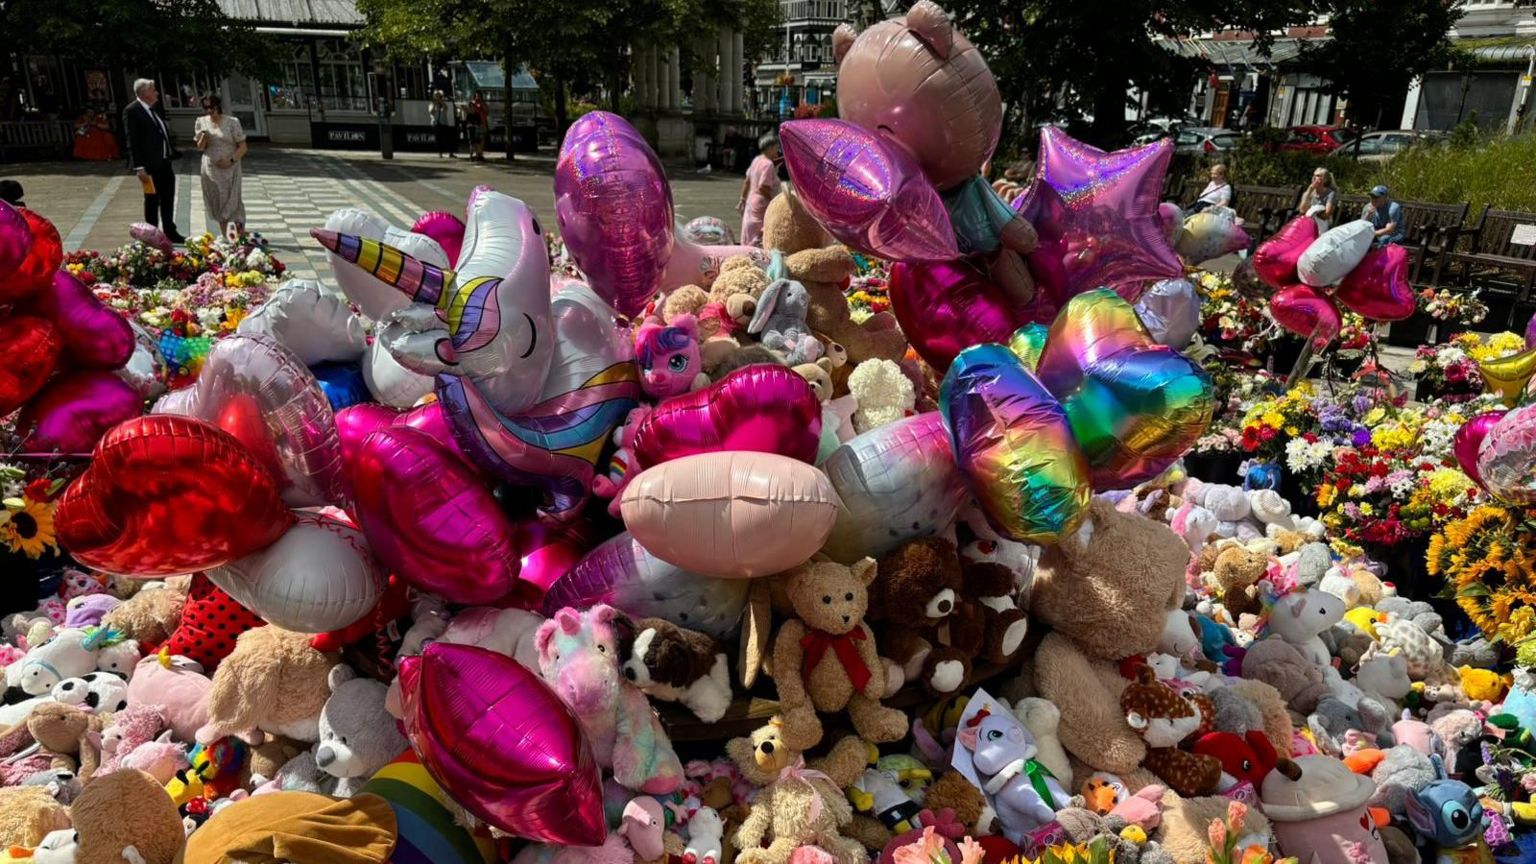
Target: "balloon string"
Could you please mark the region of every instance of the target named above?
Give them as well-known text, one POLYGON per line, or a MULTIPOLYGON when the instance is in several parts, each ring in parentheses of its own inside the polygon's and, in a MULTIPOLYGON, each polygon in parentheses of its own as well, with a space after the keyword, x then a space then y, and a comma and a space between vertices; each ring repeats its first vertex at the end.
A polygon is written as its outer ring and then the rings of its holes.
POLYGON ((390 656, 389 648, 390 644, 386 632, 386 623, 384 619, 383 602, 376 605, 375 614, 375 638, 379 661, 387 669, 393 671, 395 667, 390 656))

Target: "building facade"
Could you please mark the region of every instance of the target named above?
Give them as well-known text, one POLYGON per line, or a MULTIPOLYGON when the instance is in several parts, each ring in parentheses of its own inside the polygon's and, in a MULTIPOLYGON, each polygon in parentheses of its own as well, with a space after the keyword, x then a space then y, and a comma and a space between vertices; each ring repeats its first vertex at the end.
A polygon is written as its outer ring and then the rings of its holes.
POLYGON ((832 34, 840 24, 855 24, 856 4, 845 0, 780 0, 781 18, 772 52, 767 56, 758 59, 753 71, 752 116, 764 119, 790 117, 801 103, 815 105, 836 95, 836 67, 832 45, 832 34))
POLYGON ((1472 60, 1461 68, 1428 73, 1409 88, 1402 118, 1402 128, 1449 129, 1470 120, 1485 131, 1516 133, 1533 129, 1533 76, 1536 72, 1536 7, 1503 0, 1466 0, 1466 12, 1453 31, 1453 37, 1472 60))

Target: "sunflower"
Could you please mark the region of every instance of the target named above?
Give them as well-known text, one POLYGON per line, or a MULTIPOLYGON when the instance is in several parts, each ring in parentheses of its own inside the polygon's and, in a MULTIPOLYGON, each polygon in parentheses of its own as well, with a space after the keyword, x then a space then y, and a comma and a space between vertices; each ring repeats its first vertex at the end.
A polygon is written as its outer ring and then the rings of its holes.
POLYGON ((0 533, 12 553, 20 552, 35 560, 51 547, 57 555, 57 547, 53 517, 53 507, 50 503, 25 496, 20 499, 6 499, 7 517, 0 529, 0 533))

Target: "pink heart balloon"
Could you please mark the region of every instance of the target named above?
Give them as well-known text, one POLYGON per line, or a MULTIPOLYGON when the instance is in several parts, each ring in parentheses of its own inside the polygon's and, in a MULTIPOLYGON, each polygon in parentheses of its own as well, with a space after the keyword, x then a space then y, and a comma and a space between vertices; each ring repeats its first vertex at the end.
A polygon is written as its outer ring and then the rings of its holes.
POLYGON ((1027 315, 978 269, 964 261, 943 262, 899 262, 892 267, 889 290, 893 310, 903 333, 920 356, 939 373, 946 371, 956 355, 967 347, 988 342, 1006 343, 1013 332, 1029 322, 1027 315))
POLYGON ((890 260, 946 260, 960 256, 950 218, 939 195, 910 154, 897 143, 846 121, 813 119, 787 122, 779 127, 783 155, 797 193, 808 209, 838 240, 859 251, 890 260))
POLYGON ((1277 232, 1258 246, 1253 255, 1253 266, 1260 279, 1273 288, 1278 290, 1298 282, 1297 265, 1303 251, 1319 237, 1317 222, 1309 216, 1298 216, 1286 224, 1277 232))
POLYGON ((1491 496, 1503 502, 1524 506, 1536 503, 1536 405, 1524 405, 1511 410, 1498 419, 1487 432, 1479 449, 1477 464, 1478 477, 1491 496))
POLYGON ((350 472, 355 465, 364 440, 373 432, 393 425, 402 412, 376 403, 363 403, 345 408, 335 413, 335 423, 346 476, 350 477, 350 472))
POLYGON ((498 830, 552 844, 583 846, 599 845, 606 836, 601 778, 595 757, 570 709, 538 675, 505 655, 479 647, 433 642, 417 657, 402 658, 399 672, 405 728, 414 750, 433 779, 469 811, 498 830))
POLYGON ((431 211, 420 216, 412 226, 411 231, 431 238, 438 243, 445 253, 450 267, 455 266, 460 254, 466 228, 464 221, 451 213, 443 211, 431 211))
POLYGON ((237 334, 215 342, 193 387, 164 397, 156 406, 155 413, 176 413, 203 419, 234 435, 274 472, 285 502, 294 507, 334 504, 344 500, 341 451, 333 411, 312 373, 299 359, 275 341, 250 334, 237 334))
POLYGON ((61 269, 54 273, 51 287, 38 292, 29 301, 29 311, 53 322, 62 340, 65 355, 78 367, 109 370, 121 368, 132 356, 136 343, 131 324, 96 298, 93 292, 65 270, 61 269))
POLYGON ((85 370, 66 374, 50 382, 43 392, 23 409, 17 429, 23 438, 22 449, 29 452, 75 454, 90 453, 97 442, 110 428, 143 412, 144 404, 137 391, 112 373, 99 370, 85 370))
POLYGON ((1394 244, 1370 250, 1362 262, 1347 275, 1337 289, 1336 296, 1340 302, 1367 319, 1375 321, 1395 321, 1410 317, 1416 310, 1416 297, 1408 280, 1409 253, 1405 247, 1394 244))
POLYGON ((1466 420, 1456 433, 1453 442, 1453 451, 1459 464, 1471 479, 1486 490, 1486 486, 1478 468, 1478 459, 1481 447, 1488 434, 1504 415, 1504 411, 1489 411, 1466 420))
POLYGON ((813 464, 818 448, 821 425, 821 406, 807 381, 787 367, 763 364, 740 368, 705 389, 665 399, 654 409, 634 434, 633 450, 638 470, 689 455, 726 451, 750 451, 779 454, 813 464))
POLYGON ((1333 301, 1310 286, 1295 283, 1278 291, 1270 299, 1269 310, 1272 317, 1285 329, 1302 338, 1313 338, 1313 350, 1322 350, 1340 331, 1342 324, 1340 313, 1333 301))
POLYGON ((499 600, 513 588, 519 572, 520 553, 515 547, 516 529, 477 475, 452 454, 435 443, 425 432, 405 427, 393 426, 373 431, 363 441, 350 471, 355 498, 354 513, 376 555, 391 571, 414 586, 453 603, 484 604, 499 600))

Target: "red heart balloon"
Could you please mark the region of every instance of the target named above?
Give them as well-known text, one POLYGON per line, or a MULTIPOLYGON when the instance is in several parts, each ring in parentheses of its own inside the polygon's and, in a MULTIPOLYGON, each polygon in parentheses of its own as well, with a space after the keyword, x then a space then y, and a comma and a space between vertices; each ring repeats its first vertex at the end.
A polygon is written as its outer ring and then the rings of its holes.
POLYGON ((10 275, 25 259, 32 243, 32 236, 28 222, 19 210, 0 200, 0 279, 10 275))
POLYGON ((83 564, 113 573, 144 578, 183 574, 221 565, 271 545, 291 524, 294 517, 279 497, 273 478, 233 437, 201 421, 174 415, 152 415, 131 419, 109 430, 97 444, 90 467, 64 492, 54 516, 60 544, 83 564))
POLYGON ((29 312, 49 319, 59 330, 66 355, 76 367, 111 370, 124 366, 135 349, 135 335, 129 322, 97 299, 93 292, 65 270, 59 269, 53 274, 52 283, 48 289, 37 292, 30 300, 29 312))
POLYGON ((1375 321, 1394 321, 1407 318, 1415 312, 1417 299, 1407 277, 1409 254, 1404 247, 1393 244, 1371 250, 1361 262, 1341 282, 1336 292, 1339 301, 1367 319, 1375 321))
POLYGON ((42 394, 24 408, 19 419, 18 428, 24 450, 38 453, 87 454, 110 428, 143 412, 144 402, 135 389, 110 371, 86 370, 67 373, 54 379, 42 394))
POLYGON ((1305 249, 1319 237, 1316 220, 1308 216, 1298 216, 1285 225, 1256 249, 1253 256, 1253 269, 1265 283, 1278 290, 1298 282, 1297 263, 1305 249))
POLYGON ((8 415, 36 395, 55 369, 61 350, 61 343, 56 328, 47 320, 31 316, 15 316, 0 321, 0 350, 6 359, 0 363, 0 418, 8 415))
POLYGON ((457 604, 484 604, 494 602, 512 590, 521 568, 516 529, 477 475, 470 468, 423 432, 402 425, 373 430, 363 441, 351 467, 355 516, 375 554, 390 570, 414 586, 457 604))
POLYGON ((1269 311, 1276 322, 1292 333, 1304 339, 1312 337, 1314 350, 1322 350, 1340 331, 1342 324, 1339 310, 1330 298, 1319 293, 1315 288, 1302 284, 1295 284, 1279 290, 1270 298, 1269 311))
POLYGON ((747 451, 775 453, 813 464, 818 448, 821 425, 821 405, 807 381, 787 367, 767 364, 742 367, 704 389, 666 399, 657 405, 636 431, 633 448, 639 470, 685 456, 720 451, 747 451))
POLYGON ((57 230, 50 221, 29 209, 17 208, 27 223, 32 235, 32 241, 25 257, 17 267, 7 275, 0 277, 0 305, 17 302, 27 298, 48 285, 53 273, 57 271, 63 260, 62 240, 57 230))
POLYGON ((900 262, 892 266, 889 292, 893 310, 903 332, 919 355, 939 373, 945 372, 957 354, 969 346, 992 342, 1006 344, 1014 331, 1031 321, 1025 311, 1013 303, 978 269, 963 261, 946 262, 900 262))

